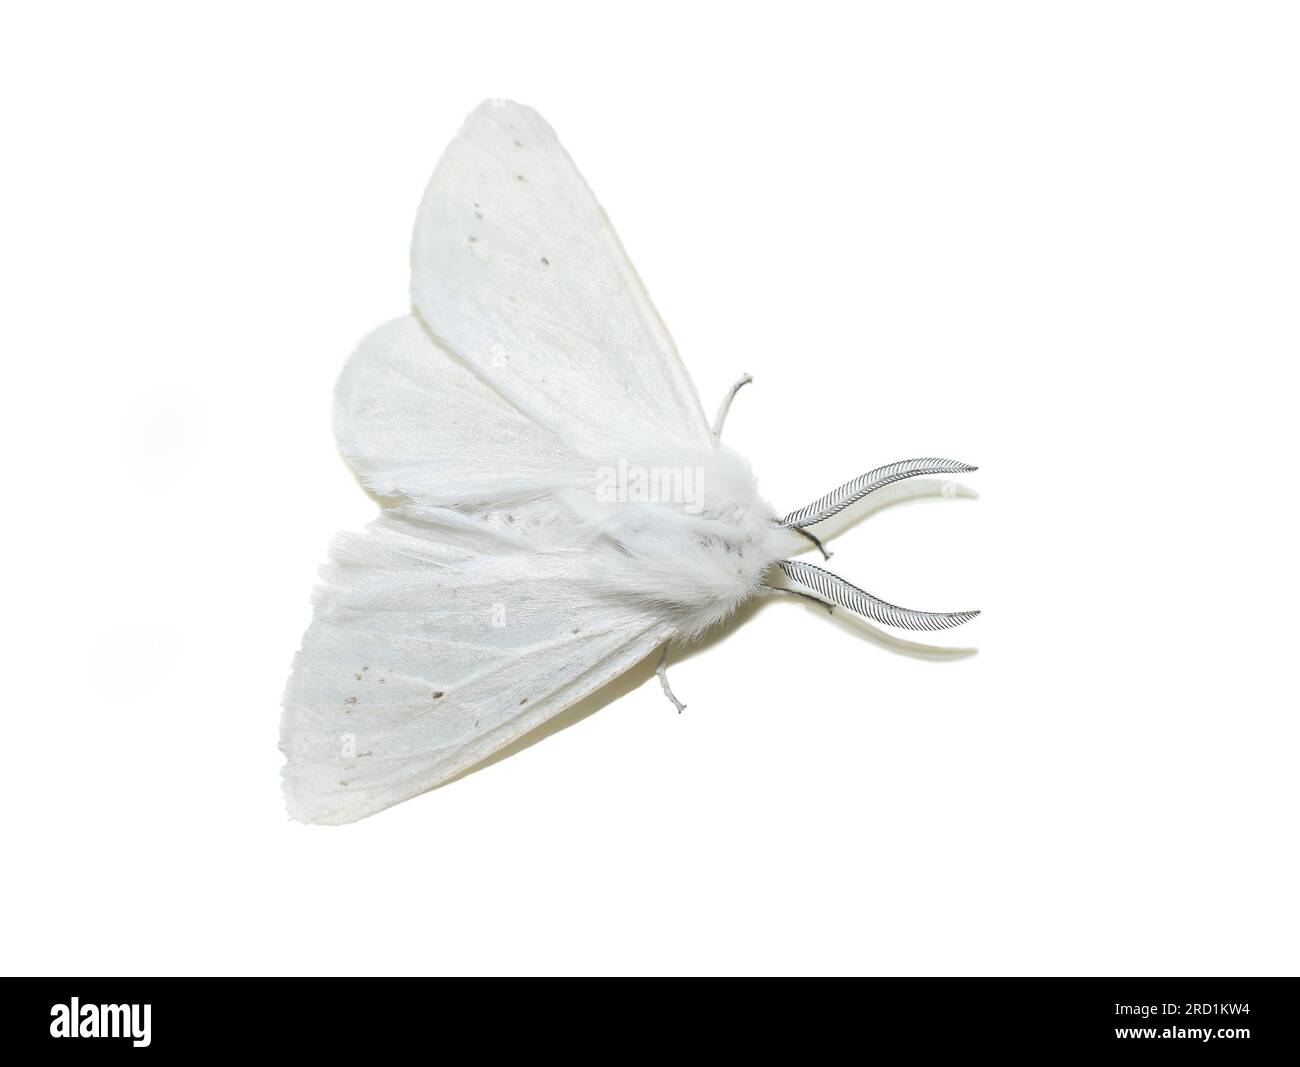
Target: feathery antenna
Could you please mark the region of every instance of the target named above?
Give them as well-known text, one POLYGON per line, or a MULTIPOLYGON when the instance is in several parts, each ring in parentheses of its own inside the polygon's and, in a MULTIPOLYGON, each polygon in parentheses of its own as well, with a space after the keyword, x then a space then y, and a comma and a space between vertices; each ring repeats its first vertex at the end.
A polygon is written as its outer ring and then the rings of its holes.
POLYGON ((795 560, 778 560, 778 566, 788 578, 813 592, 826 603, 841 606, 880 623, 909 630, 940 630, 950 628, 969 621, 978 615, 979 611, 940 613, 916 611, 891 604, 814 565, 795 560))
POLYGON ((894 482, 917 476, 945 473, 966 473, 979 469, 972 465, 942 458, 919 458, 899 461, 873 470, 850 481, 808 505, 789 514, 780 523, 783 527, 800 529, 817 523, 838 513, 869 494, 894 482))

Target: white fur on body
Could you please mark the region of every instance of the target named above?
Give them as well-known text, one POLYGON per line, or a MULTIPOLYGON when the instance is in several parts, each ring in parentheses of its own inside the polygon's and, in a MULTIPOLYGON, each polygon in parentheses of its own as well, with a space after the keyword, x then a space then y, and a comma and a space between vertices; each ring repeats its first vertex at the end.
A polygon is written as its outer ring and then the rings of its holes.
POLYGON ((421 205, 413 250, 414 314, 388 323, 364 341, 340 376, 334 413, 340 447, 368 487, 393 502, 366 532, 337 538, 286 693, 282 730, 285 793, 291 816, 307 822, 351 822, 448 781, 611 680, 669 640, 688 640, 724 619, 758 590, 774 560, 801 549, 799 536, 778 526, 743 458, 714 441, 691 380, 602 212, 548 126, 527 107, 493 101, 474 111, 438 166, 421 205), (669 498, 609 493, 609 472, 631 469, 689 472, 692 494, 669 498))

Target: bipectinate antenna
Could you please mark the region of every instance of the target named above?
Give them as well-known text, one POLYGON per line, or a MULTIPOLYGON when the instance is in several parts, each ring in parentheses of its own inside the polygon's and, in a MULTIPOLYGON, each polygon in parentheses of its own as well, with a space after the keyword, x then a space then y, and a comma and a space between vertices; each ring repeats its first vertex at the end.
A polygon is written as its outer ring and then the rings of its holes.
POLYGON ((780 523, 784 527, 800 530, 831 517, 873 492, 895 482, 912 477, 945 473, 967 473, 979 469, 974 466, 947 459, 933 458, 922 458, 898 461, 870 471, 844 484, 808 505, 785 516, 780 523))
MULTIPOLYGON (((798 560, 779 560, 777 564, 783 574, 801 588, 789 591, 812 597, 829 606, 841 606, 884 625, 912 630, 933 631, 954 627, 975 618, 979 611, 937 613, 911 610, 887 602, 819 567, 798 560)), ((780 526, 806 536, 829 558, 822 544, 806 528, 835 515, 877 490, 900 480, 923 475, 967 473, 976 470, 975 466, 947 459, 922 458, 899 461, 867 472, 780 520, 780 526)))
POLYGON ((804 562, 795 560, 780 560, 777 565, 787 577, 827 604, 841 606, 880 623, 905 629, 934 631, 950 628, 971 620, 979 614, 978 610, 942 613, 919 611, 903 608, 883 600, 857 587, 826 570, 804 562))

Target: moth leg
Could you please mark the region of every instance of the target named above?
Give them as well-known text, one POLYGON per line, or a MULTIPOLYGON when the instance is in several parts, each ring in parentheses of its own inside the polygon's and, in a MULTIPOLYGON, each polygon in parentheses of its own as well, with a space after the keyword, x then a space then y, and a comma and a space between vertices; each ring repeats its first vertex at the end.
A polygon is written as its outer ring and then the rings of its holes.
POLYGON ((712 434, 715 442, 719 441, 722 429, 733 400, 741 388, 752 381, 752 375, 746 373, 732 386, 722 402, 716 415, 712 429, 712 434))
POLYGON ((665 643, 656 671, 666 696, 676 708, 679 714, 687 707, 675 697, 667 678, 667 663, 669 644, 665 643))
POLYGON ((767 587, 773 592, 782 593, 795 596, 809 601, 827 609, 829 614, 834 615, 834 610, 836 605, 830 603, 815 595, 801 591, 779 586, 771 586, 767 587))
POLYGON ((800 527, 788 527, 812 542, 822 554, 824 561, 828 561, 832 555, 826 548, 821 540, 809 531, 800 527))

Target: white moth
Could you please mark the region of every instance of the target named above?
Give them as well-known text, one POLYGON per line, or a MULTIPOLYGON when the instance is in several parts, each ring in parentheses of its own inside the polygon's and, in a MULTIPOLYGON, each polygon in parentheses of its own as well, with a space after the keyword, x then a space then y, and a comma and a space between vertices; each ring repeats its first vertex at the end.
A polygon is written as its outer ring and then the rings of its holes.
POLYGON ((896 608, 810 564, 786 558, 821 543, 806 530, 885 484, 918 474, 975 469, 946 459, 910 460, 877 469, 784 518, 760 497, 747 461, 718 440, 733 390, 710 426, 689 375, 600 206, 546 122, 530 108, 491 100, 473 111, 437 166, 418 210, 412 249, 412 313, 383 325, 362 342, 338 380, 333 418, 340 447, 366 486, 388 504, 365 533, 338 535, 285 694, 282 735, 284 789, 291 817, 314 824, 351 822, 446 783, 672 642, 688 641, 725 619, 780 572, 806 594, 891 625, 933 630, 965 621, 975 613, 932 614, 896 608))

